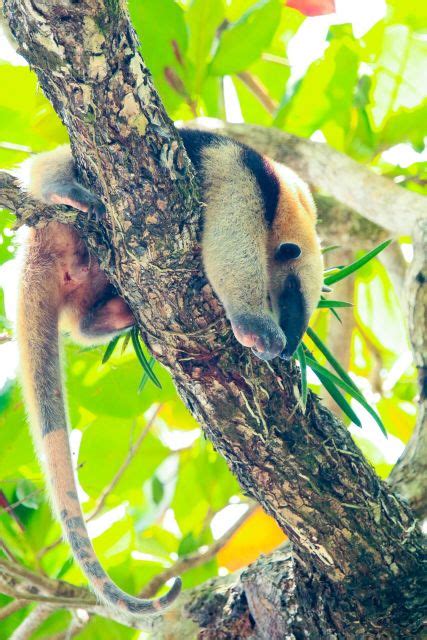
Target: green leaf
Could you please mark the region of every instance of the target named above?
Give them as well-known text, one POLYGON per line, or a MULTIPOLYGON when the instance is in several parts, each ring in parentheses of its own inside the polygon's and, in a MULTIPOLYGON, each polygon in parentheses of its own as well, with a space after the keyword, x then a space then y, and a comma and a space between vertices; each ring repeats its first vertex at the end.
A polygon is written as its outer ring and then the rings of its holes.
POLYGON ((373 124, 374 130, 379 131, 386 122, 387 118, 402 109, 415 109, 425 98, 425 84, 420 79, 424 77, 427 44, 424 38, 412 30, 409 26, 402 24, 385 26, 380 22, 364 39, 367 43, 366 54, 371 50, 371 63, 375 70, 372 76, 369 111, 373 124))
POLYGON ((131 332, 129 331, 125 334, 121 350, 121 354, 123 355, 128 345, 131 338, 131 332))
POLYGON ((39 489, 29 480, 24 479, 17 484, 16 490, 16 498, 20 501, 21 505, 26 507, 29 509, 38 509, 39 506, 42 500, 42 495, 39 489))
POLYGON ((321 253, 324 255, 327 253, 335 250, 341 248, 341 246, 339 245, 331 245, 323 248, 322 249, 321 253))
MULTIPOLYGON (((79 452, 79 462, 81 466, 78 473, 81 484, 90 497, 97 499, 105 487, 109 485, 128 456, 132 444, 136 442, 139 434, 144 427, 135 430, 135 420, 123 420, 119 422, 115 419, 108 416, 101 416, 94 419, 88 428, 84 431, 79 452)), ((127 499, 134 505, 140 503, 143 499, 141 488, 144 482, 151 479, 160 463, 171 453, 153 433, 148 432, 119 481, 109 495, 109 504, 116 505, 127 499)))
POLYGON ((345 144, 351 128, 353 105, 353 91, 358 79, 359 56, 358 51, 358 45, 350 33, 345 32, 342 36, 331 41, 322 58, 313 63, 293 91, 287 87, 274 121, 274 125, 300 136, 309 137, 317 130, 322 130, 326 137, 328 142, 338 149, 345 150, 345 144))
POLYGON ((326 308, 330 309, 337 308, 344 308, 353 307, 353 305, 354 304, 343 301, 331 300, 321 299, 318 304, 318 308, 326 308))
POLYGON ((302 344, 300 343, 297 349, 296 354, 300 365, 301 377, 301 402, 303 409, 304 414, 306 407, 308 394, 307 373, 307 366, 305 354, 304 349, 302 344))
POLYGON ((328 371, 319 365, 318 371, 312 366, 312 362, 317 364, 313 356, 309 357, 310 352, 306 347, 305 349, 306 361, 308 366, 313 369, 320 381, 324 387, 344 413, 356 426, 360 427, 362 426, 360 420, 346 399, 342 394, 334 383, 330 380, 328 376, 324 375, 324 371, 328 371))
POLYGON ((351 264, 341 269, 336 273, 326 277, 323 282, 327 285, 331 285, 341 280, 355 272, 375 257, 382 251, 387 248, 392 241, 392 239, 385 241, 375 248, 351 264))
POLYGON ((386 148, 401 143, 409 142, 419 151, 423 151, 426 132, 425 125, 427 121, 427 99, 415 108, 410 109, 406 108, 401 108, 386 119, 384 125, 378 134, 378 144, 380 148, 386 148))
POLYGON ((121 336, 115 336, 109 343, 104 353, 102 360, 102 364, 104 364, 109 360, 115 349, 121 336))
POLYGON ((423 33, 427 28, 427 4, 418 0, 388 0, 387 5, 388 10, 387 21, 406 24, 415 30, 421 30, 423 33))
POLYGON ((282 6, 281 0, 262 0, 247 10, 239 20, 228 27, 221 35, 218 47, 209 69, 213 75, 225 75, 239 72, 244 70, 252 63, 258 59, 271 42, 279 23, 282 6))
POLYGON ((156 376, 152 370, 150 364, 143 351, 141 344, 139 340, 139 331, 135 326, 131 331, 131 335, 132 341, 135 351, 139 361, 143 369, 152 382, 161 390, 161 384, 156 376))
MULTIPOLYGON (((11 230, 16 220, 15 216, 9 211, 0 209, 0 265, 13 258, 14 256, 15 247, 13 242, 15 233, 11 230)), ((0 315, 2 312, 2 305, 0 305, 0 315)), ((4 165, 0 164, 3 169, 4 165)))
MULTIPOLYGON (((340 387, 350 395, 362 405, 374 419, 380 428, 383 434, 387 437, 387 431, 376 411, 370 406, 359 390, 333 374, 327 369, 321 365, 311 356, 306 356, 307 363, 317 375, 321 374, 323 378, 328 380, 328 382, 340 387)), ((360 420, 358 425, 360 427, 360 420)))
POLYGON ((188 50, 188 57, 191 61, 193 66, 193 71, 192 90, 196 97, 200 96, 206 73, 206 69, 209 62, 212 51, 214 41, 217 30, 225 15, 225 5, 224 0, 215 0, 215 2, 203 0, 193 0, 186 14, 186 21, 190 32, 188 50))
MULTIPOLYGON (((128 5, 133 25, 137 32, 140 40, 143 57, 153 77, 155 86, 160 95, 168 113, 172 119, 176 119, 180 114, 179 110, 185 102, 185 98, 174 91, 166 79, 165 70, 170 69, 186 84, 185 70, 186 64, 186 55, 188 44, 188 33, 183 10, 175 0, 129 0, 128 5)), ((185 115, 188 119, 191 114, 187 111, 185 115)))
MULTIPOLYGON (((148 374, 145 371, 138 387, 138 393, 141 393, 145 386, 149 378, 148 374)), ((148 364, 151 369, 152 370, 154 366, 156 361, 155 361, 154 357, 151 356, 149 359, 148 364)))
MULTIPOLYGON (((55 113, 51 105, 41 91, 37 89, 37 77, 28 67, 5 64, 0 63, 0 84, 2 88, 0 99, 0 141, 19 146, 27 158, 30 151, 44 151, 48 149, 67 142, 68 138, 66 130, 55 113)), ((3 152, 8 152, 12 163, 21 160, 22 156, 17 158, 15 149, 9 150, 3 148, 3 152)), ((2 169, 10 165, 6 157, 2 157, 2 169)))
POLYGON ((341 325, 342 323, 342 321, 339 315, 334 308, 330 308, 330 310, 332 314, 337 320, 341 325))
POLYGON ((63 564, 62 566, 58 572, 55 577, 59 580, 60 579, 66 574, 73 565, 74 563, 74 558, 75 557, 71 556, 67 558, 67 559, 63 564))
POLYGON ((182 539, 179 545, 178 550, 178 554, 180 557, 188 555, 196 551, 200 545, 199 540, 194 536, 193 532, 188 532, 182 539))
POLYGON ((333 367, 340 377, 348 384, 353 387, 359 394, 359 391, 355 383, 342 366, 335 358, 324 343, 315 332, 311 327, 308 327, 306 332, 307 334, 332 367, 333 367))
POLYGON ((163 498, 164 494, 164 488, 163 484, 159 478, 155 475, 152 479, 151 487, 152 489, 152 495, 154 502, 156 505, 160 504, 163 498))

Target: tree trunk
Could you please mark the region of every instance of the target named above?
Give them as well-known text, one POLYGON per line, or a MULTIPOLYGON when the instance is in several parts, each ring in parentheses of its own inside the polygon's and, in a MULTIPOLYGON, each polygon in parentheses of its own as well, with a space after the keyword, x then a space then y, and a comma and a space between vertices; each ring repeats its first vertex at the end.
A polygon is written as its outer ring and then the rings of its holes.
MULTIPOLYGON (((263 363, 235 342, 221 308, 201 270, 198 240, 200 218, 194 174, 178 137, 152 85, 151 78, 138 53, 138 44, 121 2, 90 0, 77 3, 65 0, 51 1, 5 0, 5 12, 23 53, 39 77, 40 85, 67 126, 73 151, 85 183, 104 199, 108 217, 97 226, 78 215, 76 224, 138 319, 147 346, 172 375, 180 395, 218 451, 224 455, 242 487, 274 517, 293 542, 293 554, 279 561, 262 560, 242 574, 236 597, 236 616, 241 610, 239 629, 209 630, 210 620, 217 615, 218 594, 204 595, 184 611, 201 630, 198 638, 301 638, 305 632, 310 638, 416 638, 420 631, 426 594, 421 585, 422 536, 409 509, 375 474, 337 418, 310 393, 305 413, 298 402, 299 372, 295 364, 263 363)), ((348 177, 354 192, 365 179, 364 170, 348 177)), ((232 619, 234 599, 221 609, 232 619)), ((381 179, 383 199, 387 197, 386 183, 381 179)))

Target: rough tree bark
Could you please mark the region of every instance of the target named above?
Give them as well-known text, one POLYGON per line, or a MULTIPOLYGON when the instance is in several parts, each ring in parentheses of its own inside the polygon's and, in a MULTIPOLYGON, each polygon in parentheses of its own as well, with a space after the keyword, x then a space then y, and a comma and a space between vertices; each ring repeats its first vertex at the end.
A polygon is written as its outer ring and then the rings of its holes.
POLYGON ((395 488, 411 502, 411 507, 420 518, 426 517, 427 511, 427 489, 425 485, 425 479, 427 475, 427 311, 427 219, 419 219, 413 238, 414 254, 413 261, 407 275, 407 294, 409 310, 409 331, 413 349, 415 365, 418 371, 419 389, 420 394, 416 427, 413 435, 403 455, 393 469, 390 478, 391 486, 395 488))
MULTIPOLYGON (((410 510, 375 474, 338 420, 311 394, 304 414, 298 402, 299 373, 295 365, 278 362, 264 364, 234 342, 221 308, 201 272, 198 241, 200 214, 192 171, 174 128, 164 111, 137 50, 137 42, 121 1, 5 0, 5 12, 22 52, 39 77, 39 83, 66 125, 83 180, 102 197, 107 207, 107 217, 97 228, 80 215, 75 222, 136 315, 148 347, 172 375, 181 396, 217 449, 223 454, 242 485, 281 525, 293 543, 293 551, 267 572, 254 576, 251 568, 239 580, 240 597, 221 607, 233 619, 235 602, 245 609, 240 627, 209 629, 221 608, 212 590, 188 604, 191 593, 182 595, 181 617, 194 624, 186 637, 212 638, 300 638, 305 631, 312 638, 413 638, 419 636, 426 595, 421 586, 422 537, 410 510)), ((366 169, 354 169, 350 189, 341 188, 341 201, 354 204, 356 188, 375 189, 373 182, 366 182, 366 169)), ((417 199, 407 199, 379 178, 377 197, 391 205, 396 196, 408 211, 420 206, 417 199)), ((3 586, 11 572, 2 564, 0 575, 3 586)), ((323 172, 329 156, 325 147, 319 166, 323 172)), ((175 623, 169 618, 170 638, 175 623)))

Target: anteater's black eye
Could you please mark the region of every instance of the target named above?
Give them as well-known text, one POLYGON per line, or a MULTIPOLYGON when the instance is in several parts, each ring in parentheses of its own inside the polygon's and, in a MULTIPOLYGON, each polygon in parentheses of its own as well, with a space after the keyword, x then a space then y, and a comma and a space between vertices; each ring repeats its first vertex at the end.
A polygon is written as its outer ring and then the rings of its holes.
POLYGON ((299 258, 302 252, 300 246, 294 243, 281 243, 277 248, 275 254, 275 259, 281 261, 285 261, 294 259, 299 258))

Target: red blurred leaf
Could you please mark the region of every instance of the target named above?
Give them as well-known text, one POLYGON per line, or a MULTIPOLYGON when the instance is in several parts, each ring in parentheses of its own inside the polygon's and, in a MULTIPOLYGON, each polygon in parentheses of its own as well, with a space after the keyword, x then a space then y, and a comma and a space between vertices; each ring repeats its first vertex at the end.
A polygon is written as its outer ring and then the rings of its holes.
POLYGON ((328 14, 335 12, 335 0, 288 0, 285 3, 287 6, 295 9, 307 16, 316 16, 328 14))

